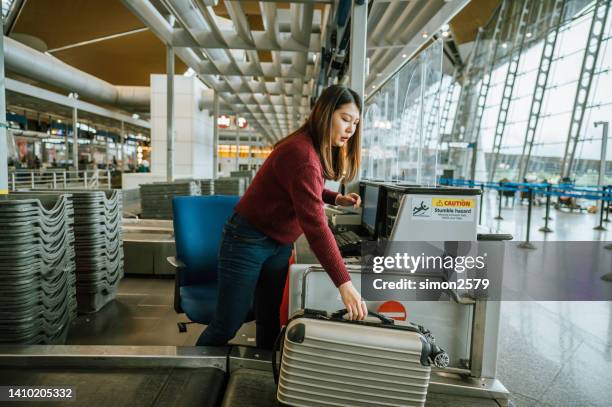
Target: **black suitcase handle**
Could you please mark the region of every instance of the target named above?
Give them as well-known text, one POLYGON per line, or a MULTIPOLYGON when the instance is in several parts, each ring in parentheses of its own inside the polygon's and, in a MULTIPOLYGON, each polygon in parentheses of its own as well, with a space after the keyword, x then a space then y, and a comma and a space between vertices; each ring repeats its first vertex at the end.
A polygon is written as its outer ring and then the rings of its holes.
MULTIPOLYGON (((396 322, 393 319, 385 316, 376 312, 368 310, 368 316, 372 316, 379 319, 383 325, 392 325, 396 322)), ((344 316, 348 313, 348 309, 342 309, 335 312, 331 315, 330 319, 343 319, 344 316)))

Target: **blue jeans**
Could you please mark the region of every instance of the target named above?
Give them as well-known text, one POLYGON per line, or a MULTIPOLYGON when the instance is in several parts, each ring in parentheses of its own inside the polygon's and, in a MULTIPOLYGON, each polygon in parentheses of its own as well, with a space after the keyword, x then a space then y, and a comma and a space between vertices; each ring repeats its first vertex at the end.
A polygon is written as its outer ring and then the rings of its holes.
POLYGON ((245 219, 235 212, 224 227, 218 262, 218 296, 215 317, 198 339, 196 346, 222 346, 235 336, 253 305, 256 319, 256 347, 271 349, 280 330, 279 311, 283 293, 292 246, 280 244, 255 228, 245 219))

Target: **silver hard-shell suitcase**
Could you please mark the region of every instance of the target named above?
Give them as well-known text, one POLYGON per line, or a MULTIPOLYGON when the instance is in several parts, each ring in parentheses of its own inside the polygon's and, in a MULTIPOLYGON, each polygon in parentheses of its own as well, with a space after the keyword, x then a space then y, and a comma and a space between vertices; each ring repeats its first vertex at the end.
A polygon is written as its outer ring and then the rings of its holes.
POLYGON ((448 355, 436 345, 432 335, 422 327, 406 323, 400 323, 384 316, 371 312, 365 321, 350 321, 343 318, 346 310, 330 315, 323 311, 305 310, 303 314, 291 319, 286 328, 281 334, 277 346, 281 351, 281 366, 276 367, 276 356, 273 360, 274 373, 277 380, 277 398, 279 402, 292 406, 424 406, 431 372, 430 362, 444 368, 448 363, 448 355))

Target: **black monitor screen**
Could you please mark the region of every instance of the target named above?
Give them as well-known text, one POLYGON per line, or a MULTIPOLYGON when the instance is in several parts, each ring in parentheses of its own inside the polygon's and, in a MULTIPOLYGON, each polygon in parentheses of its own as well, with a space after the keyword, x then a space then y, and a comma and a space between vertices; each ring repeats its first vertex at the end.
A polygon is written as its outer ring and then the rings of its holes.
POLYGON ((363 200, 362 225, 371 233, 375 233, 376 218, 378 202, 379 188, 378 186, 369 185, 365 185, 363 200))

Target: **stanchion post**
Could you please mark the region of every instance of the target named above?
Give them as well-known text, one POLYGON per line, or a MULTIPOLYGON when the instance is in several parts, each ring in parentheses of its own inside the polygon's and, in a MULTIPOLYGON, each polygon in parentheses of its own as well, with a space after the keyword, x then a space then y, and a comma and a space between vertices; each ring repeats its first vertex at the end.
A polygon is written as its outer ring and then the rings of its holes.
POLYGON ((535 249, 535 245, 534 247, 530 242, 530 234, 531 218, 532 210, 533 196, 533 192, 531 187, 528 187, 528 210, 527 223, 526 238, 525 242, 522 243, 518 245, 519 248, 528 249, 535 249))
POLYGON ((603 226, 604 211, 605 205, 605 186, 602 190, 602 197, 600 215, 599 225, 592 229, 600 231, 604 231, 608 230, 603 226))
POLYGON ((546 214, 544 218, 542 219, 548 220, 552 220, 551 216, 550 218, 550 213, 549 206, 550 208, 551 199, 552 185, 548 183, 547 182, 546 191, 548 194, 547 193, 546 204, 546 214))
MULTIPOLYGON (((609 222, 610 203, 610 199, 605 202, 606 210, 606 215, 604 221, 605 222, 609 222)), ((610 198, 611 194, 610 195, 611 189, 612 188, 608 185, 609 186, 604 187, 605 193, 604 195, 608 198, 610 198)))
POLYGON ((484 195, 485 193, 484 185, 481 184, 480 188, 481 190, 481 195, 479 213, 479 223, 477 224, 481 225, 482 223, 482 216, 483 208, 485 197, 484 195))
POLYGON ((548 221, 551 220, 551 219, 549 215, 550 211, 551 191, 551 184, 547 185, 546 190, 547 195, 546 200, 545 217, 543 218, 545 221, 545 225, 541 228, 538 230, 545 233, 549 233, 554 231, 548 227, 548 221))
POLYGON ((497 220, 503 220, 503 217, 501 216, 502 206, 502 194, 503 194, 502 190, 503 186, 501 182, 498 184, 500 185, 500 189, 498 191, 499 200, 498 209, 498 216, 493 219, 497 220))

